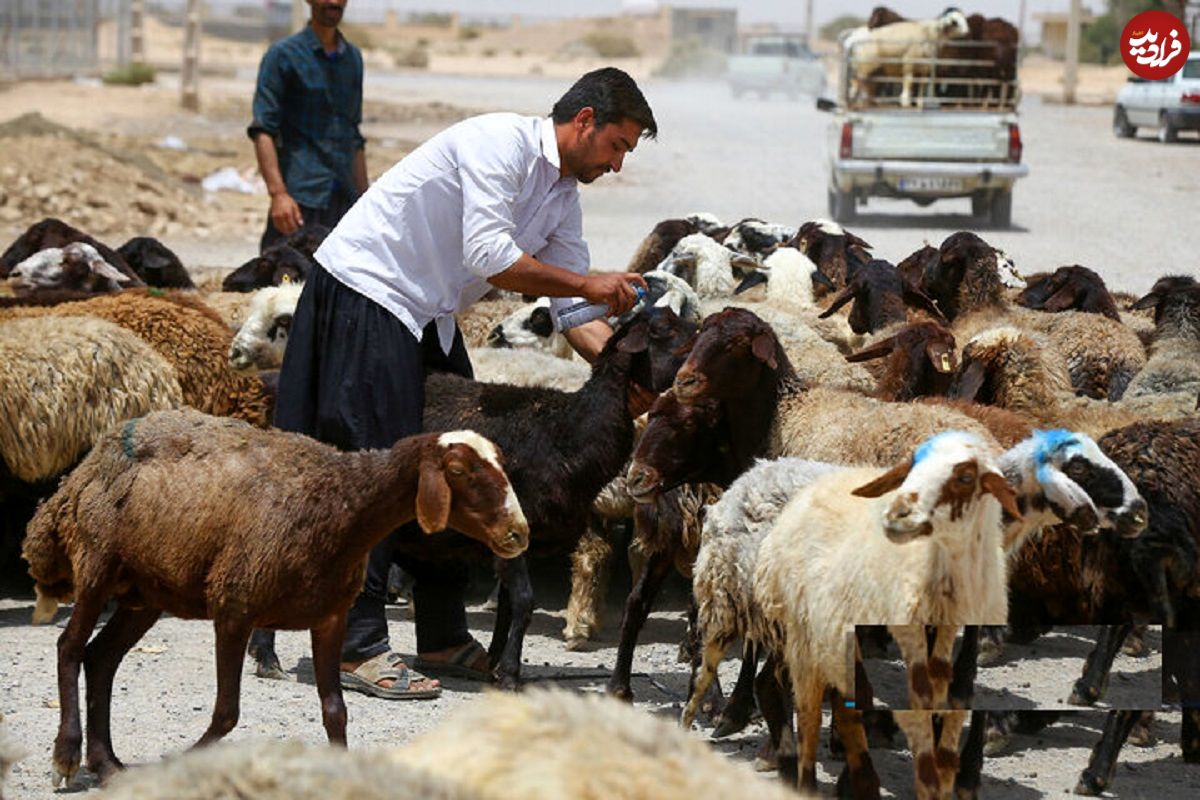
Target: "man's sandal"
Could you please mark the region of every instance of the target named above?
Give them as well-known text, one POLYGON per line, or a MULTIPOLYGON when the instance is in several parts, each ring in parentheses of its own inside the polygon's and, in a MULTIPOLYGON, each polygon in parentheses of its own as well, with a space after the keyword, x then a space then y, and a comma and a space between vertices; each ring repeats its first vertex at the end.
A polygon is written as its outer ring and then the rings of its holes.
POLYGON ((493 677, 490 667, 482 670, 472 665, 478 662, 481 656, 487 657, 487 652, 478 641, 472 639, 454 652, 447 660, 431 660, 419 655, 414 661, 414 666, 427 674, 439 677, 451 677, 483 682, 491 682, 493 677))
POLYGON ((365 661, 352 671, 341 670, 340 675, 340 684, 343 689, 360 692, 372 696, 391 700, 432 699, 439 697, 441 693, 441 687, 425 688, 415 688, 412 684, 422 681, 428 682, 425 677, 411 670, 402 660, 399 655, 393 652, 385 652, 365 661), (379 685, 380 680, 394 680, 393 684, 387 687, 379 685))

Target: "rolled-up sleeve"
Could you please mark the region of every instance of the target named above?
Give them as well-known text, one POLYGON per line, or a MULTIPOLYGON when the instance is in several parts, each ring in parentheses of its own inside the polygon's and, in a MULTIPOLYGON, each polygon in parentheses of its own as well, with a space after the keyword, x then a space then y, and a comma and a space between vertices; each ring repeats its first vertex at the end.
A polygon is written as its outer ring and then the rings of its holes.
POLYGON ((247 130, 248 136, 253 139, 258 133, 266 133, 274 137, 278 135, 281 125, 284 89, 283 68, 283 58, 280 47, 271 47, 261 60, 252 108, 253 120, 247 130))
POLYGON ((523 253, 514 238, 515 229, 513 206, 520 189, 519 154, 515 145, 511 147, 465 147, 460 149, 458 162, 463 198, 463 263, 472 274, 486 279, 507 269, 517 261, 523 253))

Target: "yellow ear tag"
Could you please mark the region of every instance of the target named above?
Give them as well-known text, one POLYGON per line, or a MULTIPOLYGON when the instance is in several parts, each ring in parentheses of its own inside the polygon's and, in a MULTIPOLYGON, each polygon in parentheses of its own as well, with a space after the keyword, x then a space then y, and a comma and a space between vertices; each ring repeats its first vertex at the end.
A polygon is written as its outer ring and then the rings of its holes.
POLYGON ((292 278, 290 274, 284 274, 281 279, 281 284, 289 284, 292 282, 292 278))
POLYGON ((943 353, 941 356, 941 366, 943 372, 950 372, 951 368, 951 362, 949 354, 943 353))

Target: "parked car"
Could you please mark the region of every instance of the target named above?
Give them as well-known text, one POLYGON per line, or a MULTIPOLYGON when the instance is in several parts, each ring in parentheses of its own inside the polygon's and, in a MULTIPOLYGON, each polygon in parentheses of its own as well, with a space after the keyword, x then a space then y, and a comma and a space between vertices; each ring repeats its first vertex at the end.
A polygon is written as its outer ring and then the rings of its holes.
POLYGON ((1190 53, 1182 69, 1169 78, 1153 81, 1131 75, 1128 82, 1118 93, 1114 106, 1113 129, 1115 135, 1122 138, 1134 137, 1140 127, 1155 128, 1158 140, 1165 143, 1176 141, 1178 132, 1182 130, 1200 131, 1200 49, 1190 53))

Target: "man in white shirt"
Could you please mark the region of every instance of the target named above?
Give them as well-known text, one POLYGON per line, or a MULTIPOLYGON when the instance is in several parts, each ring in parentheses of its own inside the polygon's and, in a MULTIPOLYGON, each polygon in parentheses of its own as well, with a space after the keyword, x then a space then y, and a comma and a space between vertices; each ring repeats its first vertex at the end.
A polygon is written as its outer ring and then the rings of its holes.
MULTIPOLYGON (((614 316, 631 309, 644 279, 638 274, 590 273, 577 186, 619 169, 642 137, 654 138, 658 130, 651 109, 633 80, 619 69, 605 68, 583 75, 556 104, 548 119, 499 112, 466 119, 431 138, 378 179, 350 209, 314 255, 321 266, 309 277, 295 313, 280 379, 275 424, 349 450, 388 447, 399 438, 421 432, 425 374, 443 369, 471 377, 471 368, 454 316, 495 287, 552 298, 552 312, 583 299, 607 305, 614 316)), ((412 672, 389 646, 384 604, 393 537, 372 550, 363 591, 349 613, 341 674, 342 687, 389 699, 431 698, 441 692, 437 681, 412 672)), ((489 675, 487 654, 468 632, 462 598, 466 577, 463 567, 401 560, 413 577, 418 655, 423 668, 484 679, 489 675)), ((595 358, 613 331, 603 319, 562 331, 569 343, 589 361, 595 358)), ((257 633, 251 645, 261 671, 278 665, 268 640, 257 633)))

